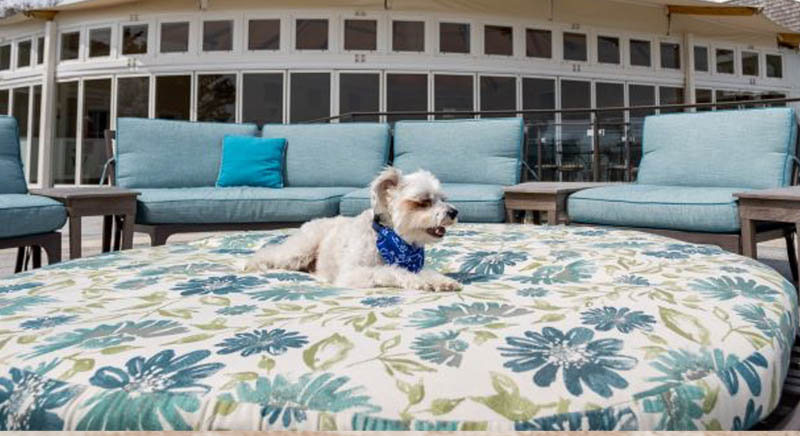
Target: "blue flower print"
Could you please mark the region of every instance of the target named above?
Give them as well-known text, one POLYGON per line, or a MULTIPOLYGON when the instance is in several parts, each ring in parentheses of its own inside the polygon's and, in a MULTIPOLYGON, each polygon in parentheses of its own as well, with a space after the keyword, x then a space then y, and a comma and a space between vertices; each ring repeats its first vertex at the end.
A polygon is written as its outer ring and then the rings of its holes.
POLYGON ((221 308, 216 311, 217 314, 230 316, 233 315, 239 315, 251 312, 257 309, 257 306, 253 305, 236 305, 238 306, 233 306, 221 308))
POLYGON ((698 430, 695 421, 700 419, 704 413, 700 403, 705 397, 705 392, 701 387, 693 385, 681 385, 661 393, 651 398, 646 398, 642 401, 644 413, 662 414, 654 430, 666 430, 670 431, 679 430, 687 431, 698 430))
POLYGON ((382 308, 394 306, 399 304, 404 300, 400 297, 396 296, 389 297, 370 297, 362 299, 360 303, 370 307, 377 308, 382 308))
POLYGON ((482 274, 459 272, 453 272, 447 273, 445 275, 455 280, 463 285, 467 285, 475 283, 482 283, 491 281, 497 278, 500 275, 492 274, 482 274))
POLYGON ((749 430, 761 421, 761 417, 763 412, 763 406, 759 406, 756 410, 754 400, 750 399, 747 404, 744 418, 740 418, 739 416, 734 417, 733 424, 733 430, 738 431, 744 431, 749 430))
POLYGON ((463 353, 468 347, 468 343, 460 339, 458 339, 460 332, 456 331, 447 331, 439 333, 427 333, 416 338, 410 347, 421 359, 439 364, 445 364, 452 367, 459 367, 462 361, 463 353))
POLYGON ((183 333, 188 330, 178 322, 163 320, 147 320, 138 322, 129 321, 111 325, 103 324, 90 328, 79 328, 73 331, 61 332, 45 338, 44 343, 34 346, 34 352, 27 356, 34 357, 71 347, 79 347, 85 349, 100 349, 115 346, 134 341, 138 338, 151 338, 175 335, 183 333))
POLYGON ((622 284, 634 286, 650 286, 650 282, 647 278, 631 274, 629 275, 623 276, 617 279, 617 282, 622 284))
POLYGON ((330 288, 312 285, 302 285, 304 284, 275 286, 266 290, 254 292, 249 294, 253 299, 260 301, 287 301, 310 300, 315 300, 336 295, 340 290, 334 288, 330 288))
POLYGON ((41 305, 39 304, 55 302, 56 300, 52 298, 39 295, 23 295, 18 297, 8 298, 0 298, 0 316, 10 316, 28 309, 32 306, 41 305))
POLYGON ((190 279, 189 281, 176 284, 172 289, 181 291, 181 295, 185 296, 196 295, 208 295, 206 294, 221 295, 242 292, 250 288, 266 283, 264 280, 251 276, 245 276, 228 275, 224 276, 218 276, 201 279, 190 279))
POLYGON ((305 274, 289 272, 277 272, 273 273, 264 274, 266 278, 275 280, 279 281, 292 282, 307 282, 316 280, 312 276, 305 274))
POLYGON ((55 327, 72 321, 79 317, 75 316, 57 315, 59 316, 48 316, 36 318, 37 319, 28 320, 20 324, 21 328, 29 330, 37 330, 55 327))
POLYGON ((616 372, 634 368, 638 362, 636 358, 619 354, 623 347, 623 342, 618 339, 603 339, 593 340, 595 331, 582 327, 576 327, 565 333, 552 327, 545 327, 542 332, 526 331, 524 337, 506 337, 507 347, 500 347, 501 356, 513 358, 503 365, 515 372, 536 371, 532 378, 534 384, 541 387, 548 387, 554 382, 560 368, 566 389, 574 396, 581 396, 583 392, 583 384, 598 395, 609 399, 612 395, 612 388, 623 389, 628 387, 628 382, 616 372))
POLYGON ((270 330, 263 329, 245 333, 238 333, 232 338, 226 339, 221 343, 215 345, 223 348, 218 351, 218 354, 229 354, 241 352, 241 356, 246 357, 250 355, 265 352, 271 355, 276 356, 285 353, 290 348, 300 348, 308 343, 307 337, 299 334, 298 332, 288 332, 283 329, 276 329, 270 330))
POLYGON ((0 295, 9 293, 16 292, 38 288, 44 284, 40 282, 29 282, 25 283, 22 283, 14 285, 0 286, 0 295))
POLYGON ((708 297, 723 301, 729 300, 739 296, 766 302, 773 302, 779 292, 767 286, 757 284, 754 280, 737 277, 722 276, 718 278, 710 278, 703 280, 695 280, 690 283, 690 287, 698 291, 708 297))
POLYGON ((601 331, 608 331, 615 328, 622 333, 629 333, 636 329, 641 329, 647 331, 652 331, 652 325, 656 323, 655 318, 640 311, 635 311, 631 312, 627 307, 618 308, 605 306, 607 307, 591 309, 581 313, 583 324, 590 325, 594 325, 596 330, 601 331))
POLYGON ((41 371, 36 372, 14 368, 10 368, 8 377, 0 377, 0 431, 22 430, 59 431, 64 429, 64 420, 53 410, 61 408, 84 389, 70 385, 64 382, 44 377, 41 371))
POLYGON ((583 412, 572 412, 546 416, 526 421, 519 421, 515 423, 515 431, 577 431, 581 430, 598 431, 612 431, 639 430, 637 415, 628 407, 623 408, 609 407, 603 409, 587 410, 583 412))
POLYGON ((523 288, 516 291, 516 294, 523 297, 535 298, 544 297, 549 293, 547 289, 538 287, 530 287, 526 288, 523 288))
POLYGON ((458 303, 447 306, 439 306, 435 308, 428 308, 411 314, 411 324, 416 327, 426 329, 453 323, 459 325, 484 325, 504 319, 528 314, 532 312, 526 309, 507 304, 478 302, 470 304, 464 303, 458 303))
POLYGON ((528 257, 527 253, 523 252, 501 251, 503 252, 493 251, 477 251, 466 256, 464 261, 461 266, 459 271, 463 273, 470 272, 474 272, 480 274, 503 274, 506 266, 513 266, 520 262, 525 261, 528 257))

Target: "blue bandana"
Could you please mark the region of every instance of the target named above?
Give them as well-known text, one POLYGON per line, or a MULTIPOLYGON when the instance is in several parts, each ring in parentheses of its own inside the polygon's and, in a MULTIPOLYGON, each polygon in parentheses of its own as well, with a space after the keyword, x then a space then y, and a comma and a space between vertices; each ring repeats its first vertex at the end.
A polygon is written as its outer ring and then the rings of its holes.
POLYGON ((382 258, 387 265, 396 265, 413 273, 417 273, 422 270, 424 263, 424 248, 410 244, 403 240, 395 231, 380 224, 376 219, 372 225, 377 235, 377 239, 376 243, 377 249, 382 258))

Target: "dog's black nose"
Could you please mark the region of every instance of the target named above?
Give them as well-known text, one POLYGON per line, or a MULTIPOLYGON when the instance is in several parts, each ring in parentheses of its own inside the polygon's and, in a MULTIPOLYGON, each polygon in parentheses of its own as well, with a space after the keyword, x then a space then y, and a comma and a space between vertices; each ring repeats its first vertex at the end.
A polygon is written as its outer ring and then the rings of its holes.
POLYGON ((458 215, 458 210, 454 209, 455 208, 450 208, 447 213, 447 216, 451 219, 455 219, 458 215))

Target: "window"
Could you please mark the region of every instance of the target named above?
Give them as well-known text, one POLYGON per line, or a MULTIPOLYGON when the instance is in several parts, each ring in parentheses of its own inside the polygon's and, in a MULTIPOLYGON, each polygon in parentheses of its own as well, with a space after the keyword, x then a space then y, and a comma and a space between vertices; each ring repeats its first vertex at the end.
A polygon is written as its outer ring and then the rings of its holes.
MULTIPOLYGON (((386 86, 387 112, 410 112, 415 111, 428 112, 428 76, 425 74, 395 74, 389 73, 386 77, 387 82, 386 86)), ((404 119, 427 119, 426 115, 399 115, 395 116, 389 115, 387 121, 392 122, 404 119)))
POLYGON ((150 82, 149 77, 120 77, 117 81, 117 117, 128 117, 147 118, 149 114, 149 94, 150 82))
MULTIPOLYGON (((536 166, 540 180, 551 180, 555 177, 554 166, 556 161, 555 144, 555 113, 524 114, 527 123, 532 124, 528 131, 529 145, 529 154, 526 158, 531 166, 536 166), (548 164, 548 170, 541 165, 548 164)), ((555 80, 539 78, 522 78, 522 109, 529 109, 553 110, 556 106, 556 97, 555 80)))
POLYGON ((767 77, 772 78, 782 78, 783 76, 782 55, 776 55, 766 54, 766 69, 767 77))
MULTIPOLYGON (((568 112, 562 114, 561 141, 561 157, 560 168, 564 178, 571 179, 588 179, 591 167, 591 159, 587 159, 592 150, 592 143, 591 138, 587 136, 587 131, 590 127, 590 112, 568 112)), ((561 109, 581 109, 591 107, 591 81, 561 80, 561 109)))
POLYGON ((487 55, 496 55, 513 56, 513 27, 488 25, 484 27, 484 53, 487 55))
POLYGON ((190 120, 191 90, 191 75, 181 75, 179 76, 160 76, 156 77, 155 102, 155 118, 174 120, 190 120))
MULTIPOLYGON (((435 75, 434 80, 434 108, 436 112, 445 111, 474 111, 473 100, 474 93, 473 86, 473 76, 469 75, 435 75)), ((471 118, 472 115, 463 116, 451 115, 437 116, 438 119, 442 119, 464 117, 471 118)))
POLYGON ((40 36, 37 40, 37 64, 43 64, 44 62, 45 50, 45 38, 40 36))
POLYGON ((742 70, 742 74, 746 76, 759 76, 759 54, 756 52, 742 51, 741 56, 742 70))
POLYGON ((82 169, 81 182, 85 184, 99 184, 103 167, 107 159, 106 156, 104 134, 105 130, 110 128, 111 108, 111 79, 84 80, 83 121, 82 162, 82 169))
POLYGON ((346 19, 344 23, 344 50, 374 51, 377 47, 377 21, 373 20, 366 20, 346 19))
POLYGON ((0 115, 8 115, 9 95, 9 90, 5 89, 1 90, 0 91, 0 115))
POLYGON ((197 121, 235 122, 236 100, 236 74, 201 74, 197 76, 197 121))
POLYGON ((148 49, 148 24, 137 24, 135 25, 131 25, 123 26, 122 45, 122 55, 135 55, 146 54, 148 49))
MULTIPOLYGON (((713 94, 712 90, 708 89, 696 89, 695 92, 696 103, 700 104, 705 103, 713 103, 713 94)), ((697 107, 695 111, 701 112, 705 111, 709 111, 714 108, 710 106, 705 106, 703 107, 697 107)))
POLYGON ((481 110, 490 110, 494 111, 501 110, 511 110, 512 112, 503 114, 493 115, 486 115, 482 117, 511 117, 515 116, 517 93, 517 82, 515 77, 483 76, 480 79, 480 94, 481 110))
POLYGON ((258 19, 256 20, 249 20, 248 25, 248 50, 280 50, 280 19, 258 19))
POLYGON ((619 38, 615 37, 599 36, 598 39, 598 63, 619 64, 620 62, 620 43, 619 38))
MULTIPOLYGON (((642 146, 643 126, 645 117, 656 113, 651 109, 630 110, 630 120, 631 150, 630 154, 631 158, 631 163, 638 166, 641 159, 642 146)), ((655 87, 650 85, 629 85, 629 102, 630 106, 654 106, 656 101, 655 96, 655 87)))
POLYGON ((635 66, 650 67, 652 64, 651 45, 650 41, 631 39, 629 44, 630 50, 630 65, 635 66))
MULTIPOLYGON (((659 105, 664 106, 662 105, 684 104, 684 88, 660 86, 659 89, 659 94, 660 100, 659 105)), ((683 109, 662 109, 659 111, 663 114, 666 113, 683 112, 683 109)))
POLYGON ((297 50, 328 50, 328 20, 324 19, 298 19, 296 22, 295 46, 297 50))
POLYGON ((717 73, 724 74, 735 74, 734 55, 734 51, 729 49, 716 49, 716 67, 717 73))
POLYGON ((440 23, 439 30, 439 50, 443 53, 470 53, 471 48, 470 43, 470 24, 460 23, 440 23))
POLYGON ((61 34, 61 45, 60 60, 65 61, 78 59, 79 55, 80 39, 80 33, 76 31, 77 32, 69 32, 61 34))
MULTIPOLYGON (((721 90, 717 90, 715 93, 716 99, 716 103, 721 103, 734 102, 742 100, 739 92, 735 91, 721 90)), ((724 105, 716 107, 719 110, 726 110, 735 109, 738 107, 735 105, 724 105)))
MULTIPOLYGON (((339 107, 339 113, 344 114, 352 112, 375 112, 379 111, 380 92, 380 76, 376 73, 341 73, 339 91, 340 96, 339 107)), ((364 117, 342 119, 342 121, 378 121, 378 116, 362 116, 364 117)))
POLYGON ((18 124, 20 148, 20 153, 24 167, 27 168, 28 148, 29 113, 30 91, 29 86, 23 87, 12 89, 12 99, 13 105, 11 115, 17 120, 18 124))
POLYGON ((680 44, 669 42, 662 42, 660 46, 661 68, 666 69, 681 69, 681 63, 680 44))
POLYGON ((111 28, 98 28, 89 30, 89 57, 103 57, 110 56, 111 52, 111 28))
POLYGON ((53 167, 55 184, 75 184, 76 156, 76 145, 78 114, 78 81, 58 83, 56 87, 56 115, 55 138, 53 150, 53 167))
POLYGON ((162 53, 179 53, 188 52, 189 48, 189 44, 190 24, 187 22, 176 22, 172 23, 161 23, 160 51, 162 53))
POLYGON ((695 71, 702 72, 709 72, 708 48, 701 46, 694 46, 694 67, 695 71))
POLYGON ((20 41, 17 46, 17 68, 22 68, 27 67, 31 65, 32 45, 32 40, 26 40, 24 41, 20 41))
POLYGON ((214 21, 205 21, 203 24, 203 51, 231 51, 233 48, 233 20, 216 20, 214 21))
POLYGON ((291 73, 290 104, 290 122, 294 123, 326 117, 330 115, 331 90, 330 73, 291 73))
POLYGON ((11 44, 0 46, 0 71, 9 70, 11 66, 11 44))
POLYGON ((423 52, 425 49, 425 23, 420 21, 393 21, 392 28, 392 51, 423 52))
POLYGON ((526 29, 526 57, 543 58, 552 58, 552 33, 550 30, 536 29, 526 29))
POLYGON ((40 143, 39 139, 40 133, 40 117, 42 94, 42 85, 35 85, 33 88, 31 130, 30 158, 29 165, 29 183, 38 183, 38 165, 39 147, 40 143))
MULTIPOLYGON (((598 146, 603 157, 599 163, 601 180, 612 180, 616 175, 611 173, 627 169, 626 151, 624 146, 625 124, 625 112, 622 110, 616 111, 601 111, 596 114, 599 129, 603 129, 598 138, 598 146)), ((617 108, 624 107, 625 85, 621 83, 595 82, 596 106, 600 108, 617 108)))
POLYGON ((586 35, 577 33, 564 32, 563 37, 563 45, 564 59, 572 61, 588 61, 587 42, 586 35))
POLYGON ((248 123, 255 123, 259 125, 270 123, 283 123, 283 85, 284 79, 282 73, 258 73, 256 74, 243 74, 242 111, 242 121, 248 123))

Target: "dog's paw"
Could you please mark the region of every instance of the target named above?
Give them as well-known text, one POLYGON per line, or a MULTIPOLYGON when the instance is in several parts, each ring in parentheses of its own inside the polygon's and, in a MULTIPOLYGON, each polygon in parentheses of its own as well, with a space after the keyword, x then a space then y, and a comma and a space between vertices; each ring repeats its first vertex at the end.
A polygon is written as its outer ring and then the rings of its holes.
POLYGON ((457 292, 462 290, 462 285, 458 282, 452 279, 443 276, 428 280, 423 282, 422 290, 433 292, 457 292))
POLYGON ((257 257, 251 259, 243 266, 243 272, 248 273, 265 272, 274 269, 273 265, 265 259, 257 257))

